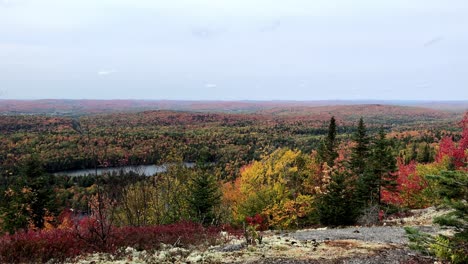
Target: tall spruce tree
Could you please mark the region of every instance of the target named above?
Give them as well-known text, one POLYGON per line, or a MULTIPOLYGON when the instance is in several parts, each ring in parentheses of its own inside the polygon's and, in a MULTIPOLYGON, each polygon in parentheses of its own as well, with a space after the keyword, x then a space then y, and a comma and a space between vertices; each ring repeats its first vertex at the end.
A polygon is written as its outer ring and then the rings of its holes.
POLYGON ((190 186, 190 196, 188 201, 191 209, 197 220, 203 224, 210 224, 215 220, 214 209, 220 202, 221 194, 216 179, 212 176, 204 173, 200 173, 192 179, 190 186))
POLYGON ((334 117, 331 117, 329 125, 328 132, 327 136, 320 146, 319 145, 318 152, 319 156, 323 162, 326 162, 331 168, 334 164, 335 159, 338 157, 337 147, 338 145, 338 141, 336 137, 337 133, 336 128, 336 121, 334 117))
POLYGON ((350 164, 350 168, 355 175, 359 177, 365 172, 368 163, 369 155, 369 144, 370 142, 363 119, 361 116, 358 124, 357 131, 353 135, 353 140, 356 144, 352 149, 350 164))
POLYGON ((357 199, 361 206, 365 207, 371 204, 376 204, 380 206, 382 204, 381 199, 381 193, 383 189, 391 191, 395 190, 396 186, 396 174, 393 173, 396 169, 396 161, 394 156, 391 142, 386 139, 386 135, 382 127, 375 139, 374 139, 370 149, 370 154, 367 167, 365 171, 359 179, 358 186, 357 199))
POLYGON ((354 179, 344 172, 334 172, 331 177, 331 180, 324 193, 320 195, 317 200, 317 211, 320 223, 326 225, 338 226, 341 225, 349 225, 354 224, 357 214, 357 210, 353 205, 354 179))

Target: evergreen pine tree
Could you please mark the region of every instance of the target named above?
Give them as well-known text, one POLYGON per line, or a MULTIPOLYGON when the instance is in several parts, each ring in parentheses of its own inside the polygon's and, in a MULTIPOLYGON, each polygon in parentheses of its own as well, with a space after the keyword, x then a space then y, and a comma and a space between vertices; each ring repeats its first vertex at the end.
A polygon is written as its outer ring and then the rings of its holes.
POLYGON ((3 215, 3 223, 4 229, 12 233, 19 229, 27 229, 29 224, 33 224, 37 228, 43 228, 45 224, 44 218, 47 214, 54 215, 57 210, 56 197, 53 189, 54 179, 50 174, 45 173, 41 162, 36 156, 32 156, 22 164, 19 174, 4 195, 5 202, 0 210, 3 215))
POLYGON ((353 136, 353 140, 356 144, 352 149, 350 164, 350 168, 356 176, 361 176, 365 171, 367 166, 369 155, 369 139, 363 119, 362 120, 362 116, 359 121, 358 127, 356 132, 353 136))
POLYGON ((318 149, 318 153, 321 160, 321 161, 325 162, 331 167, 333 167, 335 159, 338 157, 337 146, 338 146, 338 142, 336 138, 337 133, 336 128, 336 121, 334 117, 333 116, 330 120, 327 137, 325 139, 321 144, 318 149))
POLYGON ((190 196, 188 201, 191 209, 197 220, 203 224, 210 224, 215 220, 214 209, 220 202, 221 194, 216 180, 213 176, 204 174, 205 173, 198 173, 192 180, 190 186, 190 196))
POLYGON ((349 225, 354 224, 356 217, 356 211, 353 205, 353 191, 354 193, 352 178, 347 173, 341 172, 336 172, 331 177, 331 181, 327 187, 325 193, 320 195, 317 201, 317 210, 319 219, 321 224, 337 226, 340 225, 349 225))
POLYGON ((381 203, 381 193, 382 189, 386 189, 390 191, 396 191, 396 179, 397 175, 393 173, 397 170, 395 156, 394 158, 392 145, 390 141, 386 139, 386 135, 382 127, 377 137, 373 150, 372 157, 371 155, 373 167, 373 172, 376 176, 378 188, 377 187, 378 201, 379 206, 381 203))
POLYGON ((412 143, 411 156, 410 161, 412 161, 417 160, 418 154, 417 144, 414 142, 412 143))
POLYGON ((361 207, 365 207, 371 204, 376 204, 381 205, 381 191, 385 189, 390 191, 394 191, 396 187, 396 174, 392 173, 396 170, 396 162, 390 141, 386 139, 386 135, 382 127, 381 128, 370 149, 370 155, 367 168, 359 179, 358 183, 357 200, 361 207))
POLYGON ((57 209, 55 193, 53 189, 54 180, 52 175, 45 173, 42 163, 36 156, 26 162, 22 176, 25 181, 24 187, 30 188, 33 198, 29 201, 30 211, 30 217, 33 223, 36 228, 43 228, 45 223, 44 218, 47 213, 54 214, 57 209))

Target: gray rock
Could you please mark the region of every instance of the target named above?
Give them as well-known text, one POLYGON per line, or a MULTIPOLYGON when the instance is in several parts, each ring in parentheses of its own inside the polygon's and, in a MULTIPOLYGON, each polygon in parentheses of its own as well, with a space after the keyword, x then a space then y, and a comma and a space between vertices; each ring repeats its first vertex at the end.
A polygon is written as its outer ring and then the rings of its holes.
MULTIPOLYGON (((403 227, 389 226, 378 226, 374 227, 352 227, 336 229, 316 230, 302 230, 292 234, 290 236, 300 241, 315 240, 319 242, 330 240, 354 239, 363 241, 379 243, 386 243, 407 245, 408 241, 403 227)), ((434 232, 436 228, 432 227, 424 227, 424 232, 434 232)))

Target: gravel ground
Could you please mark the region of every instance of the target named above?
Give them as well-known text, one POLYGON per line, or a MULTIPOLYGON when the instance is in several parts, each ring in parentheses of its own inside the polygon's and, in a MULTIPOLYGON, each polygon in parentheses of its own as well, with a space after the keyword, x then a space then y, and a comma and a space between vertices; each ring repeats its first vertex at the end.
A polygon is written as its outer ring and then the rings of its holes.
MULTIPOLYGON (((270 231, 264 232, 263 244, 253 246, 246 246, 242 238, 233 240, 226 244, 203 249, 200 251, 196 249, 189 250, 169 246, 163 250, 155 252, 140 252, 132 248, 125 249, 125 255, 119 256, 117 260, 109 255, 93 254, 84 258, 70 261, 86 264, 97 263, 101 264, 108 263, 180 263, 236 263, 265 264, 269 263, 278 264, 314 264, 318 263, 329 264, 391 264, 395 263, 412 264, 421 263, 425 264, 434 263, 434 259, 429 258, 411 250, 407 246, 408 241, 403 228, 394 226, 383 226, 379 227, 352 227, 337 229, 313 229, 279 233, 278 231, 270 231)), ((437 230, 430 226, 419 227, 424 232, 437 230)))
POLYGON ((225 244, 199 251, 195 249, 190 251, 185 249, 171 248, 155 252, 142 252, 129 248, 124 250, 128 253, 117 260, 112 257, 102 258, 95 254, 78 259, 80 263, 123 263, 213 263, 290 264, 322 263, 327 264, 379 264, 394 263, 413 264, 420 263, 425 264, 434 263, 435 259, 425 256, 408 248, 408 241, 402 224, 413 226, 426 233, 444 233, 451 232, 431 225, 432 217, 445 213, 434 208, 415 211, 411 216, 385 222, 387 226, 365 227, 351 227, 335 229, 331 228, 325 229, 307 229, 294 232, 267 231, 262 233, 264 236, 262 245, 246 246, 243 238, 235 238, 225 244))
MULTIPOLYGON (((289 236, 301 241, 312 240, 316 240, 317 242, 321 242, 329 240, 335 240, 352 239, 370 242, 392 244, 399 244, 404 245, 409 242, 403 227, 378 226, 380 227, 352 227, 336 229, 331 229, 321 230, 317 229, 307 230, 302 230, 289 234, 289 236)), ((417 227, 426 232, 430 232, 432 233, 438 230, 434 227, 427 226, 429 227, 417 227)))
POLYGON ((283 258, 271 259, 264 259, 251 262, 247 262, 250 264, 433 264, 435 260, 431 258, 419 255, 409 251, 401 249, 397 249, 393 250, 389 250, 381 252, 375 255, 367 256, 351 257, 353 258, 335 259, 332 260, 328 259, 315 259, 303 260, 283 258))
MULTIPOLYGON (((313 264, 317 263, 330 264, 379 264, 384 263, 395 264, 404 263, 411 264, 420 263, 425 264, 434 263, 434 259, 424 256, 417 252, 411 250, 407 248, 408 240, 403 227, 393 226, 381 226, 377 227, 352 227, 336 229, 316 229, 302 230, 292 233, 280 234, 300 241, 315 241, 320 243, 325 241, 342 240, 355 240, 383 244, 392 244, 398 248, 378 251, 375 254, 333 259, 309 259, 279 258, 268 258, 255 261, 249 263, 261 264, 265 263, 282 264, 313 264)), ((417 228, 424 232, 435 233, 440 229, 432 226, 420 226, 415 228, 417 228)))

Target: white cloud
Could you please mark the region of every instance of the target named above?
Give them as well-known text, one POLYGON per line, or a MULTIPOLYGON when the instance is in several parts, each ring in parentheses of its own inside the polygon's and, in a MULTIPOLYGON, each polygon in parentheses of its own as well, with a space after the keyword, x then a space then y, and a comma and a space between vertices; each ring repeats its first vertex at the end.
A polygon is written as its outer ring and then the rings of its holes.
POLYGON ((437 36, 439 37, 435 37, 431 39, 424 43, 423 47, 428 47, 436 44, 444 40, 445 39, 441 36, 437 36))
POLYGON ((117 72, 115 71, 117 70, 103 70, 99 71, 96 73, 100 76, 110 75, 117 72))
POLYGON ((210 83, 206 83, 208 84, 205 84, 205 88, 216 88, 217 86, 217 84, 210 83))

